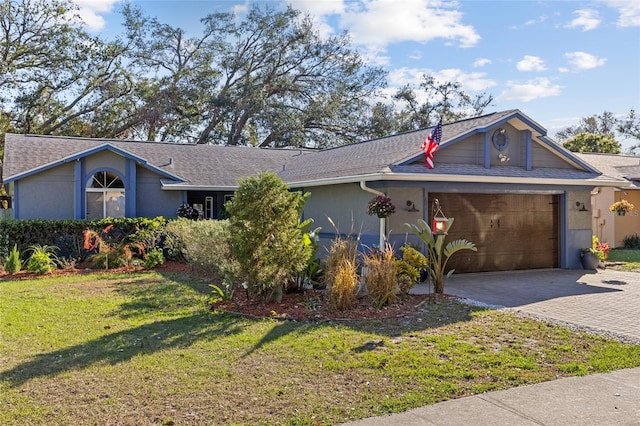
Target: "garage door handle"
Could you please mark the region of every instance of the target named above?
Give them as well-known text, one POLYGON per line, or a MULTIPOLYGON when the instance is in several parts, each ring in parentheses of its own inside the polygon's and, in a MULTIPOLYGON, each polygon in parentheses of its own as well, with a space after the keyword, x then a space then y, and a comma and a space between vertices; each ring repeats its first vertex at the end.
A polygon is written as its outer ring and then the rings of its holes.
POLYGON ((490 223, 490 227, 492 230, 493 226, 493 220, 491 220, 490 223))
MULTIPOLYGON (((490 221, 490 228, 492 229, 494 225, 494 223, 492 219, 490 221)), ((498 230, 500 227, 500 220, 498 219, 496 223, 498 230)))

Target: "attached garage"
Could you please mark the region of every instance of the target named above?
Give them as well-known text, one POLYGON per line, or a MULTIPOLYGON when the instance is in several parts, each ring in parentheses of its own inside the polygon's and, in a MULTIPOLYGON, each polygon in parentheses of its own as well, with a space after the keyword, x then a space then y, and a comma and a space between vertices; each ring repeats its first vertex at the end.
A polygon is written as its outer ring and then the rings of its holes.
POLYGON ((504 271, 509 270, 547 268, 557 268, 559 264, 559 196, 551 194, 508 194, 432 193, 428 194, 430 202, 438 198, 447 217, 454 217, 455 221, 448 236, 447 241, 463 238, 475 243, 478 248, 477 253, 466 251, 459 252, 451 258, 448 265, 458 272, 504 271))

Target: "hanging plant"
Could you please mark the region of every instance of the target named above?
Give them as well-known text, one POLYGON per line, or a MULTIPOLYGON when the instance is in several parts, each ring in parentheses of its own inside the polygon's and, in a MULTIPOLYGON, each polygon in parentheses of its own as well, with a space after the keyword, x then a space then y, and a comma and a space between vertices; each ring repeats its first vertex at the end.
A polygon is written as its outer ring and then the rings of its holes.
POLYGON ((381 218, 386 218, 392 215, 395 211, 395 205, 392 203, 390 198, 382 195, 379 195, 370 200, 368 204, 368 211, 367 211, 369 215, 375 215, 381 218))
POLYGON ((627 201, 628 200, 623 199, 623 200, 613 203, 609 208, 610 212, 615 212, 619 215, 624 215, 634 209, 634 205, 627 201))

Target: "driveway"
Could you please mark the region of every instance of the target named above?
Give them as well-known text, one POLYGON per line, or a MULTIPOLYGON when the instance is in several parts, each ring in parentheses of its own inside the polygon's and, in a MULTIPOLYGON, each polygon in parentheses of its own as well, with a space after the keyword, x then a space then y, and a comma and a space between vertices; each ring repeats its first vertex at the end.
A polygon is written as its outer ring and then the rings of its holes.
MULTIPOLYGON (((622 272, 611 270, 586 271, 553 269, 467 274, 454 275, 445 281, 445 293, 467 299, 469 303, 476 303, 498 307, 503 307, 531 316, 549 320, 640 345, 640 273, 622 272)), ((428 291, 427 286, 422 285, 414 291, 421 293, 428 291)))

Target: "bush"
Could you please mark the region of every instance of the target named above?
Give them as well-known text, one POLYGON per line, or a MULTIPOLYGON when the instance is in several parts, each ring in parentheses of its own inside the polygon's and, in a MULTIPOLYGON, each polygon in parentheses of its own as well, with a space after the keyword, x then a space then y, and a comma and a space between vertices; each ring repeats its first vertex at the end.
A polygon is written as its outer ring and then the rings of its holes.
POLYGON ((164 258, 162 250, 158 248, 152 250, 147 253, 145 258, 144 265, 145 269, 152 269, 159 265, 164 264, 164 258))
POLYGON ((624 237, 623 240, 623 248, 630 249, 640 249, 640 237, 637 233, 633 235, 629 235, 624 237))
POLYGON ((232 253, 229 236, 229 222, 225 220, 211 220, 195 221, 184 218, 178 218, 167 223, 164 232, 165 249, 169 252, 171 257, 185 261, 190 265, 213 277, 217 283, 226 280, 231 283, 240 281, 239 274, 239 265, 232 253))
POLYGON ((0 220, 0 256, 4 258, 10 250, 9 242, 16 245, 19 251, 25 251, 31 245, 46 245, 58 247, 57 255, 59 259, 73 259, 79 261, 86 260, 90 255, 95 254, 96 250, 88 250, 83 248, 83 235, 87 229, 99 234, 111 224, 114 229, 105 238, 111 246, 116 246, 122 243, 140 247, 150 250, 157 247, 160 242, 159 238, 160 232, 166 222, 163 217, 151 218, 135 217, 137 218, 110 218, 95 220, 42 220, 38 219, 20 220, 0 220))
POLYGON ((45 245, 33 245, 28 248, 31 253, 26 265, 27 271, 39 274, 46 274, 51 272, 55 269, 57 269, 57 258, 56 253, 58 249, 57 247, 45 245))
POLYGON ((393 303, 396 297, 397 284, 396 269, 394 262, 395 258, 394 253, 390 245, 387 244, 383 250, 364 256, 364 265, 366 269, 365 281, 369 295, 375 307, 379 309, 386 305, 393 303))
POLYGON ((229 222, 231 245, 232 251, 239 263, 241 272, 248 282, 249 290, 258 295, 266 302, 280 300, 285 289, 291 283, 295 283, 295 276, 304 270, 312 255, 312 246, 305 244, 305 236, 300 221, 300 216, 308 195, 300 192, 291 192, 285 183, 273 173, 262 173, 256 178, 246 178, 241 180, 233 199, 224 204, 230 216, 229 222))
POLYGON ((394 262, 398 279, 398 283, 401 293, 406 294, 419 280, 421 271, 425 270, 427 264, 427 260, 425 256, 417 250, 409 245, 405 245, 399 249, 403 254, 402 259, 398 259, 394 262))
POLYGON ((355 241, 338 237, 332 243, 325 264, 325 270, 324 281, 329 293, 329 304, 332 310, 345 310, 351 308, 356 299, 359 282, 359 277, 357 273, 357 246, 355 241))
POLYGON ((15 243, 6 260, 4 265, 4 269, 8 274, 12 275, 20 271, 22 266, 22 262, 20 258, 20 253, 18 249, 15 243))

